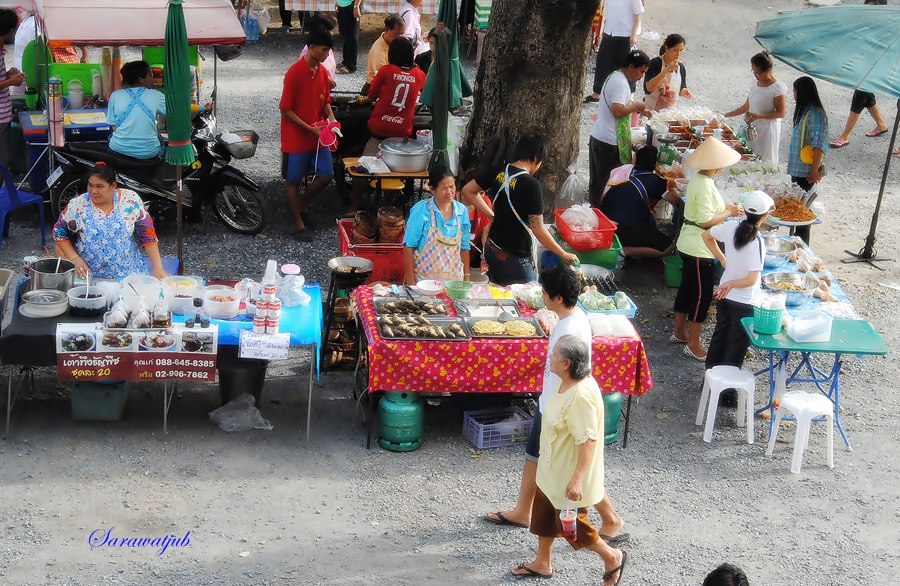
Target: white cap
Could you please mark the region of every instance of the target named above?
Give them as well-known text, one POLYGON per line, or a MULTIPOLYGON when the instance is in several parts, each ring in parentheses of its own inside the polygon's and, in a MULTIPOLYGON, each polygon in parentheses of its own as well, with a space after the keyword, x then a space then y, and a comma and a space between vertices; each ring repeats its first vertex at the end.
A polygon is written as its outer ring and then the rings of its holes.
POLYGON ((744 194, 741 199, 741 207, 747 212, 756 215, 762 215, 774 209, 774 201, 769 195, 762 191, 754 190, 744 194))

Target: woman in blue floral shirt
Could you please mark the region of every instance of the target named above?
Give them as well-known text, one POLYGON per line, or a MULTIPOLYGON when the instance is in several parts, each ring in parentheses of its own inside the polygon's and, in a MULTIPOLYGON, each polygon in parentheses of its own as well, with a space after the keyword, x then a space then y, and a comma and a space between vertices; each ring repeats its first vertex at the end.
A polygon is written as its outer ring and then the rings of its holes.
POLYGON ((131 190, 119 189, 116 182, 116 172, 109 166, 99 162, 89 173, 87 180, 88 192, 71 200, 60 216, 54 227, 54 237, 59 252, 75 264, 77 275, 84 277, 89 271, 94 278, 120 279, 131 274, 147 272, 142 252, 146 253, 151 263, 153 275, 160 279, 165 276, 153 222, 138 195, 131 190))
MULTIPOLYGON (((810 191, 821 179, 825 168, 824 161, 828 146, 828 119, 824 109, 814 80, 806 75, 797 79, 793 84, 795 103, 792 138, 789 149, 787 171, 793 182, 806 191, 810 191)), ((800 226, 793 233, 809 244, 810 226, 800 226)))

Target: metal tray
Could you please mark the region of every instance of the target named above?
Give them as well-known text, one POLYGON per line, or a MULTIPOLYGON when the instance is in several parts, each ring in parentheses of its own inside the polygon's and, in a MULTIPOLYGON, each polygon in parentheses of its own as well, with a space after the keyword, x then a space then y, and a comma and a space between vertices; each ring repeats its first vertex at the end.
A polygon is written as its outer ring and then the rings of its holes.
POLYGON ((462 317, 471 317, 479 319, 497 319, 499 316, 498 306, 518 318, 521 315, 516 300, 455 300, 454 304, 456 311, 462 317), (473 310, 477 312, 478 310, 491 311, 493 315, 473 315, 473 310))
POLYGON ((535 317, 520 317, 516 319, 525 321, 533 325, 536 329, 535 335, 531 336, 511 336, 506 334, 498 335, 491 335, 477 334, 472 328, 475 323, 484 320, 484 318, 476 318, 466 317, 464 320, 473 338, 500 339, 525 339, 542 338, 547 337, 543 329, 538 321, 535 317))
MULTIPOLYGON (((409 302, 409 298, 394 298, 386 297, 384 298, 377 298, 373 300, 376 315, 406 315, 423 313, 420 311, 408 311, 401 313, 388 313, 384 311, 383 306, 388 303, 393 302, 409 302)), ((430 303, 440 303, 444 305, 446 311, 442 314, 438 314, 434 315, 430 314, 426 314, 426 317, 447 317, 449 314, 449 309, 446 302, 439 299, 431 298, 424 299, 415 299, 414 301, 427 301, 430 303)))
POLYGON ((419 337, 401 336, 388 337, 384 334, 384 325, 379 319, 378 323, 379 333, 384 340, 423 341, 461 342, 470 340, 472 336, 469 329, 461 318, 443 317, 433 317, 427 316, 426 320, 433 325, 437 326, 446 327, 455 324, 459 325, 465 334, 464 338, 419 337))

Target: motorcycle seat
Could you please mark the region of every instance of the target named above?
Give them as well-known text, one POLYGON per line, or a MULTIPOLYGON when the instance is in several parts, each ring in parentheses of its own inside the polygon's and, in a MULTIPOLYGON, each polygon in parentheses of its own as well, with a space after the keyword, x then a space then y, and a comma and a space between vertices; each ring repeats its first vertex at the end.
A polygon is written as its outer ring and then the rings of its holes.
POLYGON ((159 166, 165 166, 164 162, 160 157, 155 157, 148 159, 139 159, 125 155, 109 149, 108 143, 92 142, 79 143, 74 142, 68 144, 69 151, 87 157, 92 157, 98 161, 102 161, 110 165, 117 170, 127 170, 148 169, 155 168, 159 166))

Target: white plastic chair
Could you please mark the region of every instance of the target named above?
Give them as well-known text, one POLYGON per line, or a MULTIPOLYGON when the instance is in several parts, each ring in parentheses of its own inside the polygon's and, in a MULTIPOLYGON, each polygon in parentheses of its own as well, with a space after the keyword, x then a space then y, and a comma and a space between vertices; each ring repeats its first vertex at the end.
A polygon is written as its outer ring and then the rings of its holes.
POLYGON ((770 436, 766 455, 772 456, 783 415, 785 408, 795 416, 797 424, 794 441, 794 448, 791 469, 791 473, 796 474, 800 472, 803 455, 808 443, 811 420, 820 417, 825 417, 827 425, 827 463, 830 468, 834 468, 833 451, 834 404, 826 397, 820 393, 809 393, 801 391, 792 391, 784 394, 775 414, 774 430, 770 436))
POLYGON ((748 444, 752 444, 754 440, 754 409, 755 377, 753 373, 733 366, 719 365, 707 370, 705 374, 703 387, 695 424, 700 425, 703 421, 703 414, 706 409, 706 421, 703 439, 707 443, 711 442, 719 398, 722 392, 728 389, 736 389, 738 393, 738 402, 736 418, 738 427, 746 426, 748 444))

